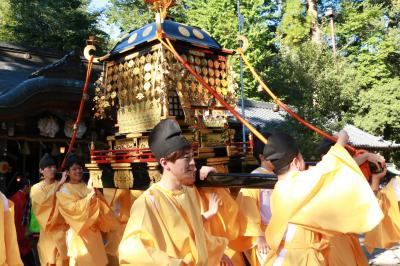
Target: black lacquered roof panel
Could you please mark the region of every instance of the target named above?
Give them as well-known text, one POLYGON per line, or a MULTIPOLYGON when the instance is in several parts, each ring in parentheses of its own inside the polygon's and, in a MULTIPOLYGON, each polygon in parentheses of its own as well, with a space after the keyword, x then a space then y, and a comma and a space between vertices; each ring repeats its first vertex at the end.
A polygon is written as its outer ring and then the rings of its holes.
MULTIPOLYGON (((167 37, 171 39, 186 42, 192 45, 217 50, 222 50, 221 45, 206 32, 198 28, 189 26, 175 22, 167 20, 162 23, 162 28, 167 37)), ((110 54, 113 55, 142 44, 148 42, 152 41, 156 39, 156 23, 154 22, 139 29, 132 31, 128 34, 121 40, 116 45, 111 51, 110 54)))

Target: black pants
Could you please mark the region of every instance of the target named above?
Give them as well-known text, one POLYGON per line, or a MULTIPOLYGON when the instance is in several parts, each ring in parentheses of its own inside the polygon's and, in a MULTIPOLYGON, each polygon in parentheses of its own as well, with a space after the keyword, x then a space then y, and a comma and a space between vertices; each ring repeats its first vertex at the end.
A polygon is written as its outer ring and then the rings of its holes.
POLYGON ((40 262, 38 253, 37 246, 39 239, 39 234, 34 233, 36 234, 31 234, 30 237, 32 249, 32 251, 30 255, 28 254, 27 260, 24 259, 25 256, 22 257, 22 259, 24 263, 25 266, 40 266, 40 262))

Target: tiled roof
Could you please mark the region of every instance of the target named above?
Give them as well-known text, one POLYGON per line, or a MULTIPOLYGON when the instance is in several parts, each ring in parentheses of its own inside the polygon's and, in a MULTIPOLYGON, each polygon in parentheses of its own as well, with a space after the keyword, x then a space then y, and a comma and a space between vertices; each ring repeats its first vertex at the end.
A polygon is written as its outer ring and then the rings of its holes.
MULTIPOLYGON (((244 100, 245 112, 245 119, 254 126, 267 127, 273 127, 277 125, 281 124, 285 122, 285 118, 286 112, 282 110, 275 112, 273 110, 273 103, 250 100, 244 100)), ((374 136, 358 128, 353 125, 347 124, 344 128, 349 135, 349 143, 353 146, 357 148, 373 149, 380 150, 387 149, 400 150, 400 143, 397 143, 385 140, 381 137, 374 136)), ((236 107, 236 111, 242 114, 241 101, 239 100, 236 107)), ((232 115, 230 120, 232 121, 239 122, 232 115)))
POLYGON ((51 63, 61 57, 55 53, 51 53, 44 49, 40 49, 27 47, 0 42, 0 95, 1 95, 12 89, 28 78, 30 74, 38 69, 51 63))
MULTIPOLYGON (((274 113, 273 108, 274 104, 268 102, 264 102, 252 100, 244 99, 245 118, 248 122, 254 126, 261 126, 259 127, 271 126, 280 124, 284 122, 285 111, 280 110, 280 111, 274 113)), ((242 114, 241 100, 239 100, 235 109, 241 114, 242 114)), ((233 121, 238 121, 233 116, 233 121)))
POLYGON ((397 143, 389 141, 384 140, 383 137, 380 137, 374 136, 354 126, 354 125, 347 124, 344 128, 344 130, 348 133, 349 137, 349 143, 354 146, 358 148, 362 148, 385 149, 400 149, 400 143, 397 143))

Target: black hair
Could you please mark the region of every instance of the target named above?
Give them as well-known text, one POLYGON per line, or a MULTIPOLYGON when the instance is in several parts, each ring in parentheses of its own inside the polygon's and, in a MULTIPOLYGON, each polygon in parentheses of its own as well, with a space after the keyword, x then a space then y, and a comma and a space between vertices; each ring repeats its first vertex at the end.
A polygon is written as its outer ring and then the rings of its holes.
POLYGON ((315 151, 319 158, 321 158, 326 154, 327 154, 330 149, 330 148, 336 143, 326 138, 324 138, 319 144, 315 150, 315 151))
POLYGON ((65 170, 69 170, 74 164, 76 164, 82 167, 84 167, 84 165, 83 163, 78 157, 71 153, 71 154, 68 155, 65 161, 64 168, 65 170))
MULTIPOLYGON (((261 154, 262 156, 265 144, 258 138, 255 136, 254 135, 253 151, 253 155, 258 162, 260 164, 261 164, 260 157, 259 155, 261 154)), ((267 139, 268 139, 271 134, 272 133, 266 132, 261 132, 261 135, 267 139)))
POLYGON ((274 169, 273 171, 276 175, 280 175, 284 174, 289 171, 290 166, 290 162, 289 164, 285 166, 278 169, 274 169))
MULTIPOLYGON (((182 148, 175 151, 171 153, 164 157, 165 159, 165 160, 169 161, 173 163, 178 159, 184 156, 186 152, 187 151, 192 149, 189 147, 185 147, 187 148, 182 148)), ((160 163, 157 165, 157 169, 162 175, 164 170, 160 163)))

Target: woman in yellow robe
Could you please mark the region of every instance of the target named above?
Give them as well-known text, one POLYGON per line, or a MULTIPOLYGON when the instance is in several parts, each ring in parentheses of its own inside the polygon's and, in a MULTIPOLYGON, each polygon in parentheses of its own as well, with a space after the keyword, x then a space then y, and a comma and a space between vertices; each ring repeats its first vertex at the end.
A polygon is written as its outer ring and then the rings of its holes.
POLYGON ((93 188, 88 188, 86 184, 80 181, 83 175, 83 164, 73 155, 69 155, 64 166, 69 177, 69 181, 62 186, 60 190, 56 195, 59 206, 59 210, 66 222, 70 227, 67 233, 67 238, 68 254, 70 258, 70 265, 95 266, 102 266, 107 265, 108 261, 101 233, 101 231, 106 232, 112 229, 116 229, 118 224, 117 220, 105 202, 104 198, 97 194, 93 188))
POLYGON ((32 205, 32 210, 34 213, 40 226, 40 235, 38 243, 38 251, 41 265, 68 265, 68 261, 66 241, 66 231, 68 230, 68 226, 58 211, 58 207, 56 201, 56 192, 65 181, 67 175, 64 175, 61 181, 55 181, 56 166, 55 161, 47 154, 45 154, 39 163, 39 171, 43 179, 38 183, 32 186, 30 194, 32 205), (52 218, 50 216, 52 212, 52 218))
POLYGON ((22 261, 20 257, 15 226, 14 221, 14 204, 10 201, 0 192, 0 266, 21 266, 23 265, 22 261))
POLYGON ((383 216, 375 197, 358 166, 348 153, 343 147, 348 139, 347 133, 340 131, 338 141, 314 168, 304 171, 304 161, 294 141, 290 136, 283 134, 272 135, 263 153, 274 165, 274 171, 278 176, 278 180, 271 197, 271 205, 272 217, 267 228, 266 237, 270 250, 267 255, 267 265, 327 265, 326 254, 329 242, 325 239, 337 233, 363 233, 371 230, 379 223, 383 216))

